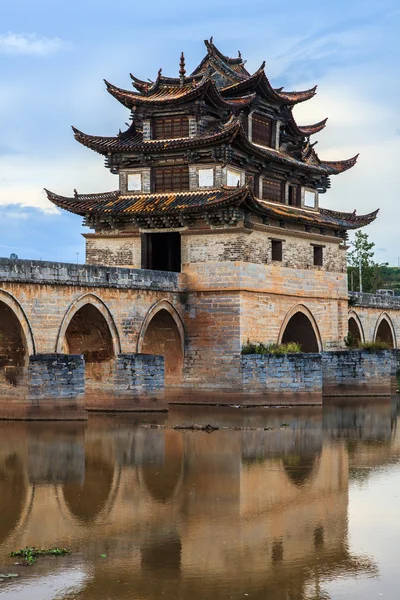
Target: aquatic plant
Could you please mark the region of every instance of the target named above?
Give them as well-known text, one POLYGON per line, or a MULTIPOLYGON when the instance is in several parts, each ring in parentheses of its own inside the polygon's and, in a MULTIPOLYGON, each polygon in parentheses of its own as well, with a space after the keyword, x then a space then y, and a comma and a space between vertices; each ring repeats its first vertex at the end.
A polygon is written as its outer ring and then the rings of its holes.
POLYGON ((27 547, 10 553, 10 557, 14 557, 23 558, 28 564, 32 564, 36 561, 39 556, 63 556, 70 553, 70 549, 62 548, 53 548, 47 549, 32 547, 27 547))

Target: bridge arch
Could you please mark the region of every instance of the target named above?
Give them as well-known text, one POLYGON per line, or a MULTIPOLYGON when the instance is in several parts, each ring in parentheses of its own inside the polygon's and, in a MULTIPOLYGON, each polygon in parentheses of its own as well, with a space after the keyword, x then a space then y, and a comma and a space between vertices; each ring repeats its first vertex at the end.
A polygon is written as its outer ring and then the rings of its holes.
POLYGON ((15 387, 19 385, 23 379, 24 368, 28 366, 29 360, 29 356, 35 354, 35 344, 30 324, 24 311, 15 297, 7 292, 0 290, 0 377, 7 386, 15 387))
POLYGON ((354 310, 350 310, 348 314, 348 339, 353 342, 352 347, 358 347, 361 343, 365 342, 365 336, 363 327, 360 318, 354 310))
POLYGON ((278 339, 278 343, 283 343, 296 342, 300 344, 303 352, 321 352, 323 347, 321 337, 318 326, 314 317, 309 309, 305 305, 299 304, 292 307, 287 314, 282 324, 278 339))
POLYGON ((163 299, 152 306, 145 317, 138 336, 137 349, 137 353, 161 355, 165 358, 165 379, 166 385, 172 386, 178 384, 182 378, 185 344, 185 330, 182 318, 177 309, 167 300, 163 299))
POLYGON ((110 310, 107 306, 97 295, 89 293, 82 296, 73 302, 69 307, 63 318, 57 337, 55 351, 58 353, 63 353, 65 346, 65 339, 67 330, 76 314, 86 306, 91 306, 99 312, 104 319, 108 327, 111 337, 114 355, 121 353, 121 346, 118 332, 110 310))
POLYGON ((110 311, 104 302, 98 297, 93 294, 85 294, 70 305, 62 321, 56 341, 56 352, 68 354, 83 354, 85 359, 85 375, 87 387, 86 391, 92 391, 102 382, 109 381, 112 376, 115 357, 121 352, 120 340, 117 329, 110 311))
POLYGON ((379 317, 376 324, 374 332, 373 341, 380 341, 385 342, 392 348, 397 348, 397 344, 395 330, 392 321, 390 317, 387 313, 382 313, 379 317))

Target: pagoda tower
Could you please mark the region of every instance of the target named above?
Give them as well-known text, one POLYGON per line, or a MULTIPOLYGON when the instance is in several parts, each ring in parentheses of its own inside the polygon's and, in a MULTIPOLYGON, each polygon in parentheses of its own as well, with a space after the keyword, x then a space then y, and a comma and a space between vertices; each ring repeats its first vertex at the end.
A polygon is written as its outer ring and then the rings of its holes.
MULTIPOLYGON (((334 211, 320 206, 319 198, 330 186, 330 177, 345 172, 356 164, 357 156, 345 160, 327 161, 318 156, 311 139, 325 127, 327 119, 311 125, 299 126, 294 119, 293 108, 299 103, 313 99, 317 87, 302 91, 286 91, 272 87, 265 73, 265 62, 251 75, 242 57, 231 58, 221 54, 211 39, 205 41, 206 56, 189 76, 186 72, 185 58, 182 53, 178 77, 166 77, 160 69, 154 82, 145 82, 131 75, 134 90, 121 89, 106 81, 107 91, 130 111, 132 123, 114 137, 93 136, 73 128, 76 141, 105 157, 106 167, 119 176, 119 189, 98 194, 75 193, 67 198, 47 190, 48 199, 57 206, 84 218, 84 224, 94 231, 86 235, 86 262, 92 264, 182 272, 185 276, 188 314, 184 316, 187 332, 187 361, 203 342, 208 346, 206 366, 214 355, 229 361, 247 339, 278 343, 301 336, 304 351, 338 348, 347 333, 346 231, 372 223, 378 211, 365 215, 334 211), (211 349, 213 340, 221 338, 226 316, 232 329, 230 337, 211 349), (307 320, 293 325, 292 317, 301 312, 307 320)), ((201 377, 201 369, 191 366, 190 377, 201 377)))

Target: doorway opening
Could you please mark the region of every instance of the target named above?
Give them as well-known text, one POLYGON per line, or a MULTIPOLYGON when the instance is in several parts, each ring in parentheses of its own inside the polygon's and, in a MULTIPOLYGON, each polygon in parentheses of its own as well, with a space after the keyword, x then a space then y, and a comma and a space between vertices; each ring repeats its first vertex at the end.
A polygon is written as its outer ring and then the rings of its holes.
POLYGON ((146 233, 142 234, 142 268, 147 269, 177 272, 181 272, 181 237, 179 232, 168 232, 166 233, 146 233))

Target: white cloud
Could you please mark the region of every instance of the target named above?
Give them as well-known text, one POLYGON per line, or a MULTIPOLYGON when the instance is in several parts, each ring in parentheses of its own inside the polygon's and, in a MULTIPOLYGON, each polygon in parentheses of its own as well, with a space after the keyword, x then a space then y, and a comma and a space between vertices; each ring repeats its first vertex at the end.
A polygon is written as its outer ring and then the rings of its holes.
POLYGON ((0 52, 8 54, 23 55, 45 56, 55 53, 69 45, 68 43, 56 37, 54 38, 39 37, 33 33, 18 33, 8 32, 8 33, 0 35, 0 52))
POLYGON ((58 209, 53 204, 49 202, 43 188, 45 187, 61 195, 72 196, 74 187, 81 193, 99 192, 116 189, 118 185, 118 179, 107 171, 102 165, 97 155, 88 156, 86 160, 81 161, 77 158, 71 159, 65 155, 54 157, 46 157, 45 164, 42 157, 27 154, 23 155, 11 155, 4 157, 1 164, 2 168, 0 179, 0 206, 7 206, 11 208, 16 205, 23 207, 35 207, 46 213, 57 213, 58 209))

